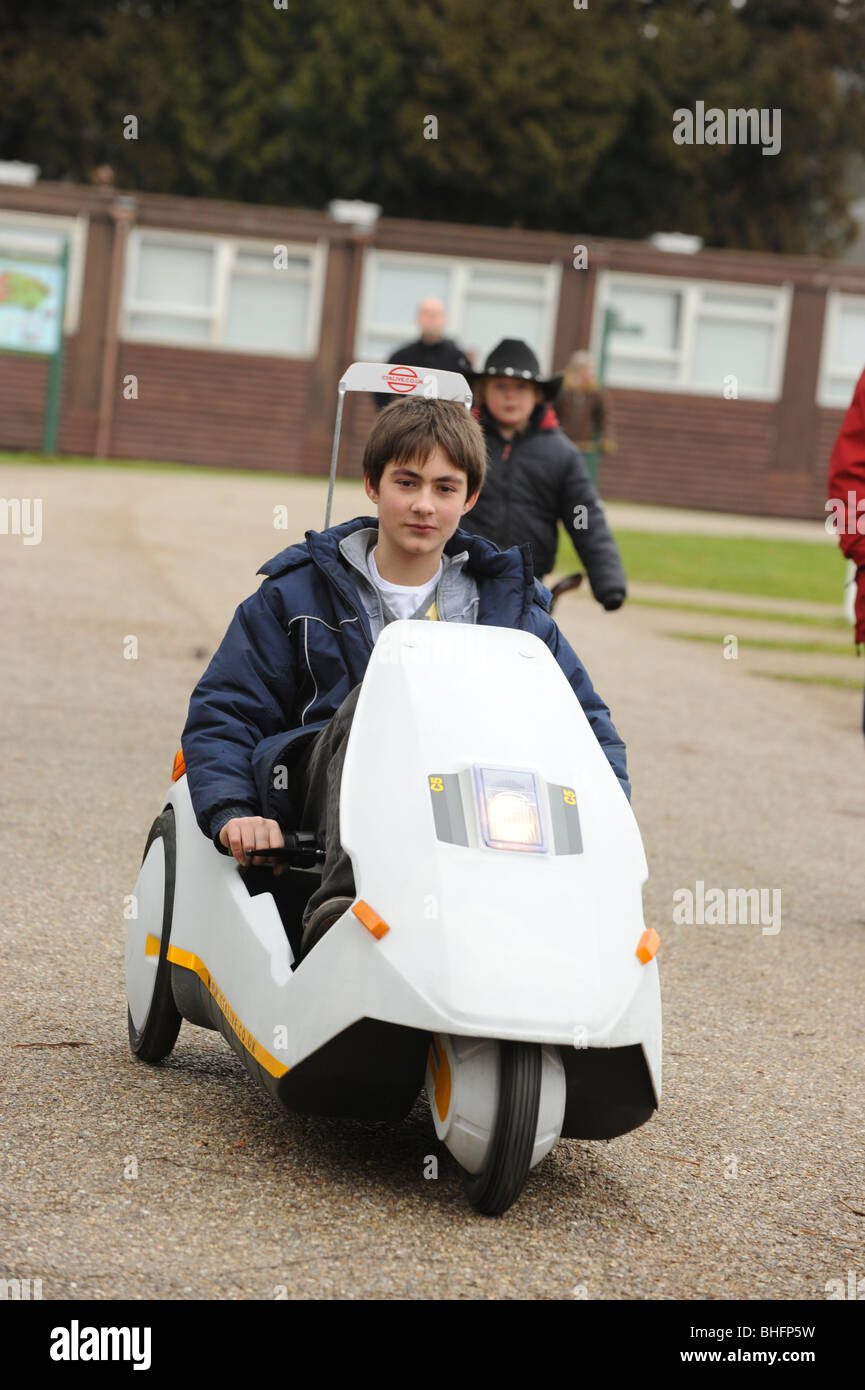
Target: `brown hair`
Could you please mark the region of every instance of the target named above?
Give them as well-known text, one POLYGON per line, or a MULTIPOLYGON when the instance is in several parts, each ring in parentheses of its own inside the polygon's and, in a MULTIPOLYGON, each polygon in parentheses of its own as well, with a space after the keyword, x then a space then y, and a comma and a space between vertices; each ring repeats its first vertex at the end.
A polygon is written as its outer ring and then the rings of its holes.
POLYGON ((454 466, 467 475, 467 497, 480 490, 486 473, 486 447, 482 429, 461 402, 420 397, 391 403, 380 412, 366 442, 363 457, 363 473, 377 490, 386 465, 391 461, 401 464, 416 460, 424 464, 436 446, 440 447, 454 466))

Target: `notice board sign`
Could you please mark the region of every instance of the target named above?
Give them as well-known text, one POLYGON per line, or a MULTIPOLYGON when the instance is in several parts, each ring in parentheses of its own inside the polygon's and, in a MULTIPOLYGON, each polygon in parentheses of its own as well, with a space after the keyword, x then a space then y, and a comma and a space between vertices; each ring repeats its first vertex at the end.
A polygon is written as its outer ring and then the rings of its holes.
POLYGON ((60 344, 63 311, 65 267, 59 263, 13 257, 0 253, 0 350, 52 355, 57 352, 60 344))

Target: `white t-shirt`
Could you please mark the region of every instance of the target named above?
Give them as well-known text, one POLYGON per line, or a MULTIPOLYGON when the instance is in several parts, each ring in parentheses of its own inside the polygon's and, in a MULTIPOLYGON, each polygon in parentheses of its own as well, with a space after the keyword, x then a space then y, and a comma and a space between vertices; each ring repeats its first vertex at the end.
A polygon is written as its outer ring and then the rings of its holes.
POLYGON ((419 586, 406 586, 394 584, 381 577, 376 566, 374 555, 375 547, 368 552, 368 567, 372 581, 385 598, 388 608, 400 619, 412 619, 427 599, 432 599, 442 574, 443 566, 441 560, 437 573, 429 581, 419 586))

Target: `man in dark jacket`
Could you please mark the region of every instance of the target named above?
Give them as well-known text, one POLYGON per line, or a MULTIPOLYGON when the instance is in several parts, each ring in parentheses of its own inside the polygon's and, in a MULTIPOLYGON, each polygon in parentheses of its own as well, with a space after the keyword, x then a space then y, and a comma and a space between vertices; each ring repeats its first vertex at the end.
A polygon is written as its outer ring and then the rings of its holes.
MULTIPOLYGON (((416 319, 420 334, 418 339, 395 349, 389 360, 393 363, 422 368, 436 369, 457 372, 469 378, 471 373, 471 365, 467 357, 454 341, 444 336, 446 319, 444 305, 439 299, 430 297, 421 302, 417 310, 416 319)), ((376 406, 380 409, 393 402, 393 395, 375 395, 376 406)))
POLYGON ((482 372, 475 375, 477 413, 487 441, 487 476, 483 492, 463 527, 492 540, 503 548, 527 542, 531 545, 535 577, 541 578, 553 569, 558 545, 558 524, 562 520, 584 566, 595 598, 609 611, 621 607, 626 595, 626 579, 618 548, 606 522, 600 501, 578 449, 563 435, 550 401, 561 390, 562 376, 543 380, 535 353, 521 340, 503 340, 490 354, 482 372))
POLYGON ((462 404, 420 398, 395 403, 378 417, 363 452, 366 494, 378 505, 379 519, 362 517, 320 533, 307 532, 306 542, 289 547, 261 568, 266 577, 258 591, 240 605, 216 654, 192 694, 182 744, 192 802, 200 829, 246 868, 252 853, 283 846, 283 830, 312 830, 326 838, 327 851, 322 882, 307 904, 302 950, 306 951, 351 904, 354 887, 350 861, 339 843, 339 784, 354 704, 376 637, 389 620, 408 617, 512 627, 532 632, 546 642, 571 685, 625 793, 630 796, 624 746, 585 669, 548 614, 549 594, 533 578, 528 548, 502 551, 457 529, 462 515, 472 506, 485 474, 482 432, 462 404))

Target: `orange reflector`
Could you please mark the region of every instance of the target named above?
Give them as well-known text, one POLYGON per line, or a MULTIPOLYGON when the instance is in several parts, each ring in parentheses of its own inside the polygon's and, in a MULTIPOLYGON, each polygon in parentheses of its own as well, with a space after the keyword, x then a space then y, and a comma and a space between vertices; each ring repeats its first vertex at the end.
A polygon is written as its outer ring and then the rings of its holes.
POLYGON ((145 940, 145 956, 159 956, 161 943, 159 938, 152 934, 148 933, 145 940))
POLYGON ((641 936, 636 952, 637 957, 644 964, 648 963, 656 954, 660 945, 660 939, 658 933, 653 929, 646 929, 641 936))
POLYGON ((446 1051, 438 1034, 433 1034, 433 1039, 429 1052, 429 1062, 434 1081, 434 1094, 437 1110, 441 1121, 444 1122, 449 1111, 451 1095, 451 1071, 446 1051))
POLYGON ((358 919, 377 939, 380 939, 391 929, 364 900, 358 900, 351 909, 358 919))
POLYGON ((183 752, 181 747, 175 756, 172 775, 172 782, 176 781, 186 773, 186 767, 183 752))

